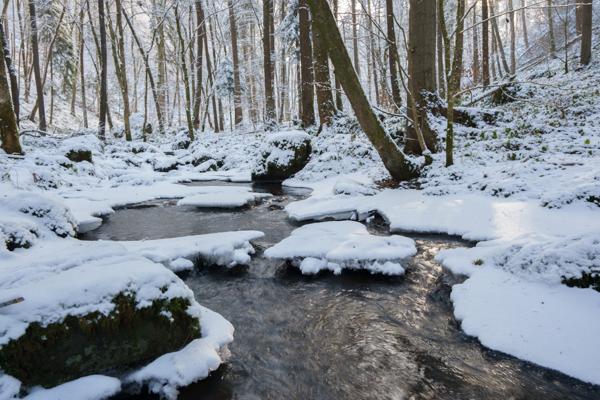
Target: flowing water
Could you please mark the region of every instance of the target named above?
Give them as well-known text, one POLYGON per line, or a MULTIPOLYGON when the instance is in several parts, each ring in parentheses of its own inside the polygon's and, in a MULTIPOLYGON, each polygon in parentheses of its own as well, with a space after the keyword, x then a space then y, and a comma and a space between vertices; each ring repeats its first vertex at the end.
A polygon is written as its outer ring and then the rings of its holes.
MULTIPOLYGON (((231 358, 208 378, 181 390, 180 399, 432 399, 600 399, 600 387, 586 384, 557 373, 487 349, 462 333, 453 315, 449 297, 451 285, 460 281, 444 270, 432 259, 440 249, 469 245, 453 238, 416 236, 419 252, 407 265, 407 274, 402 278, 380 277, 358 272, 345 272, 338 276, 326 274, 306 278, 285 263, 268 260, 261 256, 262 250, 287 237, 296 226, 288 220, 282 208, 287 202, 304 198, 306 192, 285 190, 275 186, 261 186, 254 189, 274 193, 273 199, 257 206, 239 211, 209 210, 174 206, 174 202, 155 202, 118 210, 97 230, 84 235, 84 239, 140 240, 245 229, 262 230, 267 236, 255 243, 258 251, 250 265, 229 270, 221 268, 203 268, 184 277, 200 303, 222 314, 236 326, 234 342, 230 346, 231 358)), ((385 227, 373 223, 370 228, 374 233, 385 234, 385 227)), ((128 399, 152 397, 142 394, 128 399)))

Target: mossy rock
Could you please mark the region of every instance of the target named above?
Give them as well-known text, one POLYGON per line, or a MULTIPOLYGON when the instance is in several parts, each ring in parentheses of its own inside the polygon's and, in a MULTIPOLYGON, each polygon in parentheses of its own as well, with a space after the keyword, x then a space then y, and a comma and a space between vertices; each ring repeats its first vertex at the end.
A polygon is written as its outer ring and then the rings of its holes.
POLYGON ((304 168, 308 162, 312 151, 311 143, 309 138, 301 141, 289 141, 284 139, 271 141, 268 148, 262 152, 262 158, 257 169, 252 174, 252 181, 281 181, 287 179, 304 168), (278 155, 273 156, 274 153, 280 155, 286 153, 290 156, 283 159, 278 155))
POLYGON ((66 157, 73 162, 81 162, 86 161, 91 163, 92 161, 92 152, 89 150, 71 150, 66 153, 66 157))
POLYGON ((581 277, 577 277, 563 278, 561 282, 569 287, 584 288, 591 288, 599 292, 600 292, 600 273, 588 273, 582 272, 581 277))
POLYGON ((81 316, 68 316, 62 322, 50 324, 46 326, 36 323, 29 325, 24 335, 4 345, 0 350, 0 364, 4 372, 17 378, 27 385, 40 385, 46 387, 51 387, 82 376, 130 368, 149 362, 163 354, 178 350, 192 340, 200 336, 200 321, 186 312, 190 304, 188 299, 176 298, 165 300, 154 300, 150 306, 137 309, 135 296, 121 294, 114 298, 115 309, 108 315, 95 312, 81 316))

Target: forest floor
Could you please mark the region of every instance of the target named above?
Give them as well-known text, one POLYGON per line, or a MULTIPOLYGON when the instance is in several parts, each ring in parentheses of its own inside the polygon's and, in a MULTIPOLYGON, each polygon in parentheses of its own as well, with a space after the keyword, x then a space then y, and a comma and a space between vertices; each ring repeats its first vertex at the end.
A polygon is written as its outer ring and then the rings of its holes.
MULTIPOLYGON (((452 288, 453 313, 465 332, 486 346, 593 384, 600 384, 598 336, 600 327, 600 280, 600 64, 563 74, 558 61, 518 77, 509 102, 495 106, 482 101, 471 109, 477 115, 482 109, 497 116, 491 125, 479 119, 474 127, 457 127, 455 166, 444 168, 444 154, 434 155, 434 161, 410 187, 384 188, 380 183, 390 179, 375 151, 352 118, 343 117, 312 138, 313 151, 308 165, 283 185, 313 189, 310 198, 290 203, 285 209, 291 219, 306 221, 332 218, 368 219, 375 213, 384 217, 393 233, 417 232, 455 235, 476 243, 474 247, 443 250, 436 257, 447 269, 468 279, 452 288)), ((175 134, 146 143, 115 140, 103 145, 92 134, 64 138, 59 135, 42 137, 23 136, 25 157, 0 156, 0 303, 22 296, 26 301, 0 308, 0 346, 21 337, 32 322, 47 324, 90 311, 111 312, 110 299, 126 290, 135 293, 141 307, 151 300, 179 297, 190 299, 189 314, 201 318, 202 337, 184 348, 122 378, 86 377, 52 389, 34 389, 30 398, 50 398, 80 390, 90 399, 107 397, 119 391, 122 383, 148 384, 155 392, 175 398, 178 388, 205 377, 222 362, 220 350, 232 340, 233 327, 219 315, 198 305, 186 285, 173 273, 193 268, 192 259, 205 258, 225 267, 247 263, 254 251, 250 242, 263 234, 258 231, 243 231, 151 241, 127 242, 82 242, 75 235, 98 227, 115 208, 156 199, 180 199, 178 203, 206 207, 238 207, 252 204, 266 196, 246 188, 181 185, 194 180, 248 182, 264 147, 266 132, 202 134, 186 149, 186 135, 175 134), (66 157, 67 153, 90 152, 93 161, 73 162, 66 157)), ((16 379, 0 372, 0 399, 16 398, 22 384, 16 379)), ((442 118, 433 122, 441 132, 445 123, 442 118)))

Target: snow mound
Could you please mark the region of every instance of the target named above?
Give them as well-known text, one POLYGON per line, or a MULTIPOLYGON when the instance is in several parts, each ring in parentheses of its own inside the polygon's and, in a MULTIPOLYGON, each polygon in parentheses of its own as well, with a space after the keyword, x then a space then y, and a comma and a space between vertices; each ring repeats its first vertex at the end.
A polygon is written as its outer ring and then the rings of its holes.
POLYGON ((179 206, 190 206, 212 208, 238 208, 253 204, 263 199, 272 196, 269 194, 252 192, 250 188, 239 186, 206 186, 198 188, 201 193, 185 197, 177 202, 179 206))
POLYGON ((226 347, 233 339, 234 327, 220 315, 201 306, 202 338, 194 340, 179 351, 163 355, 148 365, 128 376, 124 381, 128 384, 133 384, 137 386, 147 385, 150 391, 171 400, 177 399, 178 388, 186 386, 198 380, 205 378, 223 362, 223 356, 228 354, 226 347))
POLYGON ((293 231, 291 236, 265 251, 266 257, 291 260, 304 274, 315 274, 323 270, 329 270, 336 274, 340 274, 343 269, 351 269, 356 270, 363 269, 375 273, 390 275, 401 275, 405 272, 400 260, 417 254, 414 240, 396 235, 388 236, 377 236, 369 234, 365 226, 360 223, 351 221, 335 221, 318 223, 306 225, 293 231))
POLYGON ((173 238, 140 241, 100 242, 101 243, 117 243, 123 246, 130 252, 147 258, 155 262, 162 263, 175 272, 191 269, 195 265, 190 261, 199 258, 210 264, 229 267, 248 264, 255 250, 249 241, 261 238, 264 234, 258 231, 238 231, 199 235, 186 236, 173 238))

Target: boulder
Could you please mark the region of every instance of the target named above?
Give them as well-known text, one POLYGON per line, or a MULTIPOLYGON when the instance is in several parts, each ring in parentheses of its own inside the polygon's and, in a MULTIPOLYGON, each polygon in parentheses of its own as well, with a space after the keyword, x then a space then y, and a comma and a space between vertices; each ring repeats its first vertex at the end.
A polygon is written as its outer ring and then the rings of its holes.
POLYGON ((90 150, 82 149, 70 149, 65 155, 70 161, 75 162, 81 162, 86 161, 91 163, 92 161, 92 153, 90 150))
POLYGON ((140 308, 134 295, 120 294, 112 299, 115 306, 111 312, 105 315, 97 310, 80 316, 69 315, 62 321, 44 325, 38 322, 31 323, 22 336, 9 342, 0 348, 0 363, 4 372, 17 378, 27 385, 38 385, 49 387, 83 376, 137 366, 150 361, 165 353, 176 351, 195 338, 200 336, 200 321, 186 312, 191 303, 185 298, 156 299, 148 306, 140 308))
POLYGON ((311 139, 309 135, 302 131, 285 131, 268 135, 261 152, 261 157, 256 168, 252 174, 252 180, 257 181, 281 181, 290 177, 301 170, 307 164, 311 154, 311 139))

